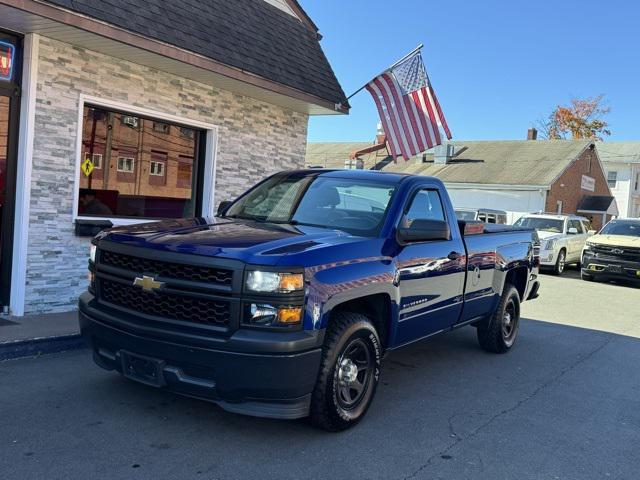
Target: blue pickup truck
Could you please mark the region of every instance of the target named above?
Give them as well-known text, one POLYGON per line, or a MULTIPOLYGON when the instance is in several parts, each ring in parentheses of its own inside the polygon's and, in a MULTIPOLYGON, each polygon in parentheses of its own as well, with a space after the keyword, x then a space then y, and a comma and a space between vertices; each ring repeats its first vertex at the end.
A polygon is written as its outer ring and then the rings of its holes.
POLYGON ((326 170, 302 170, 279 173, 266 179, 232 202, 221 202, 217 217, 157 222, 111 229, 98 235, 91 244, 90 287, 79 299, 79 317, 82 333, 92 347, 96 364, 137 381, 217 403, 231 412, 274 418, 310 418, 314 425, 334 432, 356 424, 365 414, 376 392, 383 354, 413 342, 466 325, 474 325, 481 348, 501 354, 512 348, 518 334, 521 301, 537 297, 539 260, 535 230, 458 221, 444 186, 437 178, 366 171, 326 170))

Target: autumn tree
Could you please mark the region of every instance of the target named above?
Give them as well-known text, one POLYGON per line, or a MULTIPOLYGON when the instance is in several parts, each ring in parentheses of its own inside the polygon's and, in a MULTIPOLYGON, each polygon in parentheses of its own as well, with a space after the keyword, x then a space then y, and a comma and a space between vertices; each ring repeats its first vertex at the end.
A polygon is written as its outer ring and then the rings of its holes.
POLYGON ((604 95, 599 96, 582 99, 572 99, 569 106, 558 105, 547 118, 539 121, 539 128, 544 136, 549 139, 585 139, 602 140, 603 136, 612 134, 608 128, 608 122, 602 118, 611 110, 604 105, 604 95))

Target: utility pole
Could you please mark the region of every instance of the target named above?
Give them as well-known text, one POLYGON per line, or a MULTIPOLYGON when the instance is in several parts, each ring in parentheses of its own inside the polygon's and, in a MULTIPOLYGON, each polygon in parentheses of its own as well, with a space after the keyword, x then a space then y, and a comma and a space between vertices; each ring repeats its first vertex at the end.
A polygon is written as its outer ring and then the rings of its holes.
POLYGON ((114 113, 110 112, 107 115, 107 122, 106 141, 103 162, 103 188, 108 191, 109 185, 108 186, 111 163, 111 153, 112 145, 114 113))

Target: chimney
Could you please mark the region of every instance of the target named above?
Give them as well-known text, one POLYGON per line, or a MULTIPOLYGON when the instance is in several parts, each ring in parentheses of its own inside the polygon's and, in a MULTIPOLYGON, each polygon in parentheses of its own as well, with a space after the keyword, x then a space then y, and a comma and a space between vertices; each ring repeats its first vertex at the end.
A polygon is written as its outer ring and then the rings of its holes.
POLYGON ((439 145, 434 148, 434 164, 441 164, 441 165, 449 163, 454 153, 455 148, 453 144, 446 143, 448 144, 439 145))
POLYGON ((537 138, 537 133, 538 133, 536 128, 531 127, 531 128, 528 129, 527 134, 527 140, 536 140, 537 138))
POLYGON ((385 144, 386 140, 386 136, 381 122, 380 121, 377 125, 376 143, 377 145, 381 144, 385 144))

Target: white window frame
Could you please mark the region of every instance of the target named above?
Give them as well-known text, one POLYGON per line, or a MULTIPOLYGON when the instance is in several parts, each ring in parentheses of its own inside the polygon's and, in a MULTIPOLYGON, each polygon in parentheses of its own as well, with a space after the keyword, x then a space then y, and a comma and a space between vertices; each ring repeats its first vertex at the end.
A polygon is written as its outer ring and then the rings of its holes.
POLYGON ((129 128, 138 129, 140 126, 140 117, 139 117, 135 115, 126 115, 122 114, 121 117, 121 124, 124 125, 131 127, 129 128), (127 120, 131 119, 131 121, 127 120))
POLYGON ((76 173, 74 177, 74 200, 72 206, 71 217, 73 222, 78 219, 95 220, 109 220, 116 226, 157 221, 157 219, 85 216, 77 214, 77 207, 79 200, 80 178, 80 167, 82 162, 83 144, 83 112, 86 104, 113 110, 126 112, 130 114, 155 120, 182 125, 206 132, 206 142, 204 156, 204 173, 201 212, 203 216, 215 216, 215 190, 217 151, 219 127, 213 124, 133 105, 80 93, 78 103, 76 141, 76 173))
MULTIPOLYGON (((94 165, 94 169, 101 169, 102 167, 102 154, 96 153, 93 154, 92 162, 94 165), (96 159, 98 160, 96 163, 96 159)), ((88 151, 85 151, 84 158, 89 158, 90 154, 88 151)))
POLYGON ((135 166, 136 160, 134 157, 130 156, 119 155, 117 158, 116 168, 117 172, 128 173, 134 173, 135 171, 135 166), (125 162, 125 161, 130 160, 131 162, 131 169, 127 169, 123 168, 120 167, 120 161, 123 160, 123 166, 125 162))
POLYGON ((150 160, 150 166, 149 173, 151 176, 155 176, 164 177, 165 175, 165 163, 166 162, 150 160), (158 173, 154 172, 154 165, 161 167, 160 169, 160 173, 158 173))
POLYGON ((615 170, 612 170, 607 172, 607 183, 610 189, 611 188, 616 188, 617 186, 618 179, 617 178, 617 173, 619 173, 615 170), (612 186, 611 182, 612 183, 614 184, 612 186))
POLYGON ((168 123, 156 121, 153 121, 152 128, 153 132, 165 134, 170 134, 170 126, 168 123), (163 126, 163 128, 156 128, 158 124, 163 126))

